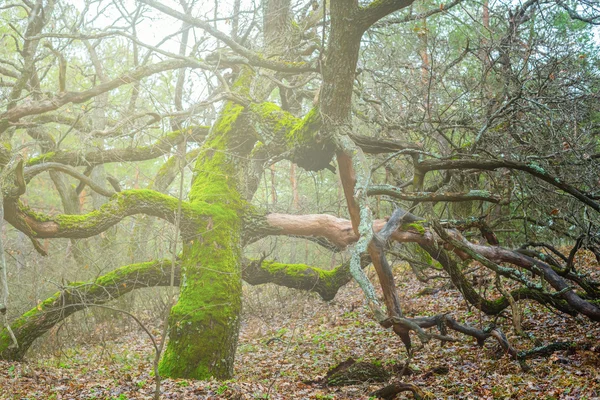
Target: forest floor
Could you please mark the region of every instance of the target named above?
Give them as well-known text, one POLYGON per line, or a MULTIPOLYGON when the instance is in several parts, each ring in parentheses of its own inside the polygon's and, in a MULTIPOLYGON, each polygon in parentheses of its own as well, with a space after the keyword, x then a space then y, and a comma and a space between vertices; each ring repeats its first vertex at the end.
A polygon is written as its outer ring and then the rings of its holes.
MULTIPOLYGON (((273 287, 246 287, 245 312, 236 361, 235 379, 226 382, 208 381, 163 380, 162 399, 368 399, 371 392, 385 386, 386 382, 369 382, 343 387, 326 387, 314 382, 324 377, 328 370, 348 358, 373 362, 393 371, 406 360, 406 352, 398 337, 374 323, 364 305, 362 294, 353 282, 341 290, 335 300, 327 303, 310 294, 273 287)), ((531 371, 523 372, 518 364, 500 351, 498 344, 488 339, 484 347, 478 347, 472 338, 463 336, 461 341, 440 346, 439 342, 431 342, 417 352, 411 363, 412 374, 401 379, 417 385, 433 398, 454 399, 600 399, 600 325, 582 317, 567 318, 526 302, 523 306, 523 328, 544 343, 572 340, 597 346, 590 351, 558 352, 550 356, 528 360, 531 371)), ((142 330, 131 328, 110 340, 64 345, 47 355, 37 350, 31 351, 25 363, 0 363, 0 399, 152 399, 154 389, 152 345, 142 330)), ((486 327, 492 320, 473 309, 469 310, 457 291, 446 287, 446 281, 440 280, 424 284, 414 279, 414 274, 397 267, 395 271, 405 313, 409 316, 449 313, 458 320, 479 327, 486 327), (432 294, 418 295, 424 288, 436 288, 432 294)), ((534 347, 532 341, 516 335, 508 317, 497 320, 513 345, 520 351, 534 347)), ((397 398, 413 398, 409 391, 397 398)), ((159 334, 159 327, 150 327, 153 333, 159 334)), ((97 325, 96 332, 102 331, 102 325, 97 325)))

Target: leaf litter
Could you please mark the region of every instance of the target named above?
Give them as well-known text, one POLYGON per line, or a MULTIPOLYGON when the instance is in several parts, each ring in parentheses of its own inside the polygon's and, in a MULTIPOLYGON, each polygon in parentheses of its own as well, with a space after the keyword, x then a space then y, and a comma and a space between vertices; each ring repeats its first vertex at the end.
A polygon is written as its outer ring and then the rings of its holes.
MULTIPOLYGON (((226 382, 164 379, 161 385, 162 399, 369 399, 372 392, 383 387, 387 383, 368 381, 348 386, 328 386, 321 383, 330 369, 349 359, 372 362, 385 368, 391 375, 390 381, 398 381, 398 373, 406 361, 407 355, 398 337, 374 322, 364 304, 360 289, 353 282, 342 289, 332 302, 323 302, 316 295, 272 286, 245 288, 245 308, 236 359, 235 378, 226 382)), ((523 372, 518 364, 500 351, 497 344, 490 341, 478 348, 473 338, 461 337, 461 341, 443 345, 433 341, 417 351, 410 363, 409 372, 400 381, 415 384, 433 399, 600 399, 600 325, 581 317, 573 318, 553 313, 532 302, 524 302, 522 324, 525 330, 546 344, 556 341, 591 342, 591 350, 570 352, 564 351, 528 360, 531 371, 523 372)), ((64 345, 57 354, 45 355, 30 354, 23 363, 0 361, 0 399, 105 399, 118 400, 151 399, 154 393, 153 356, 150 340, 138 330, 131 328, 113 340, 92 344, 64 345)), ((398 289, 407 317, 448 313, 461 322, 483 328, 495 320, 467 306, 460 293, 442 281, 426 285, 418 281, 404 268, 395 268, 398 289)), ((533 348, 533 342, 514 333, 508 312, 496 321, 518 351, 533 348)), ((411 392, 403 392, 396 398, 412 398, 411 392)), ((153 319, 149 317, 144 321, 151 327, 153 319)), ((160 332, 159 327, 153 327, 154 334, 160 332)))

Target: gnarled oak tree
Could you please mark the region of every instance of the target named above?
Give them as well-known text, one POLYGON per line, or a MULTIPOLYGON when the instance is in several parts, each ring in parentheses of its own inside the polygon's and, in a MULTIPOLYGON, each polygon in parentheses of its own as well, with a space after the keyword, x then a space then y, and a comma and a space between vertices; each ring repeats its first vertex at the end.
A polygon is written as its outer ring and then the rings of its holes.
POLYGON ((272 283, 316 292, 326 301, 353 278, 357 280, 377 321, 393 329, 411 351, 411 331, 423 344, 432 339, 451 340, 447 328, 475 337, 479 343, 494 337, 515 360, 530 355, 516 352, 498 329, 480 330, 460 324, 449 316, 407 318, 403 313, 386 253, 399 243, 417 243, 419 251, 400 254, 420 274, 433 265, 447 275, 469 303, 488 314, 497 314, 526 298, 566 313, 600 321, 600 286, 596 278, 574 269, 574 256, 581 247, 600 255, 598 232, 598 56, 595 44, 583 44, 596 17, 589 9, 541 0, 487 6, 459 0, 440 4, 402 0, 302 2, 264 0, 258 10, 234 0, 208 18, 202 15, 202 2, 180 1, 177 6, 154 0, 133 3, 87 0, 82 8, 57 0, 13 2, 0 8, 3 18, 1 29, 0 87, 4 108, 0 114, 0 162, 4 221, 28 236, 39 253, 47 252, 41 239, 62 238, 78 239, 99 236, 131 215, 149 215, 177 225, 184 246, 175 264, 161 259, 124 266, 88 282, 72 282, 22 316, 7 322, 0 334, 0 358, 20 360, 34 340, 67 316, 92 304, 101 304, 140 287, 179 284, 179 298, 169 317, 169 342, 160 364, 160 373, 173 378, 231 378, 240 323, 242 279, 251 284, 272 283), (286 160, 308 171, 330 170, 339 176, 347 209, 344 215, 267 213, 254 199, 266 168, 286 160), (334 252, 350 250, 351 260, 333 269, 244 257, 244 248, 263 238, 280 235, 306 238, 334 252), (112 163, 134 163, 169 157, 146 190, 107 176, 102 167, 112 163), (45 213, 27 206, 24 201, 36 175, 49 172, 65 213, 45 213), (497 282, 498 292, 494 298, 483 297, 474 287, 464 264, 479 262, 497 282), (166 194, 169 185, 188 166, 193 174, 185 200, 166 194), (373 263, 383 292, 383 305, 362 268, 373 263), (83 209, 79 199, 85 189, 95 192, 96 200, 92 211, 83 209), (380 200, 393 205, 390 216, 378 220, 373 213, 380 200), (568 255, 556 248, 557 238, 574 246, 568 255), (424 330, 436 326, 439 334, 424 330), (481 14, 480 22, 467 19, 481 14))

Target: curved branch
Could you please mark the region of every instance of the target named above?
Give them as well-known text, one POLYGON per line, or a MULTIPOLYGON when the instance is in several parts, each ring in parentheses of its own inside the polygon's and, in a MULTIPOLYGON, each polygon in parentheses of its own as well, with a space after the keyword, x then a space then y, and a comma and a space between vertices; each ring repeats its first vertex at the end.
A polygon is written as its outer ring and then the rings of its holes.
POLYGON ((424 151, 422 147, 414 143, 389 139, 375 138, 363 135, 351 134, 350 137, 356 144, 359 147, 367 154, 376 154, 391 153, 406 150, 414 150, 416 153, 424 151))
POLYGON ((6 68, 2 66, 0 66, 0 75, 2 75, 17 79, 19 78, 19 73, 8 68, 6 68))
MULTIPOLYGON (((433 243, 420 243, 419 245, 436 260, 441 264, 444 269, 449 275, 453 283, 462 294, 467 302, 488 315, 498 315, 510 305, 510 301, 507 297, 503 296, 493 300, 489 300, 481 296, 478 291, 474 288, 470 280, 464 275, 459 266, 449 255, 444 249, 439 247, 433 243)), ((570 315, 577 315, 577 312, 565 301, 551 296, 551 295, 538 290, 527 288, 519 288, 510 292, 510 296, 517 301, 527 299, 534 300, 541 304, 551 306, 558 310, 570 315)))
MULTIPOLYGON (((341 250, 354 243, 359 239, 353 230, 351 221, 325 214, 294 215, 273 213, 264 216, 265 221, 262 226, 254 226, 254 229, 250 228, 251 232, 252 240, 248 242, 255 241, 262 237, 273 235, 290 235, 298 237, 313 238, 323 238, 337 247, 341 250)), ((398 230, 392 234, 392 239, 401 242, 419 242, 425 238, 418 231, 398 230)), ((378 233, 386 224, 386 220, 381 219, 373 221, 373 230, 378 233)), ((403 225, 404 229, 416 228, 409 225, 403 225)))
POLYGON ((149 117, 151 118, 142 125, 137 127, 133 132, 128 132, 128 135, 132 135, 142 129, 160 121, 162 118, 162 116, 156 113, 152 112, 141 112, 127 117, 106 129, 102 130, 92 130, 87 134, 93 137, 107 137, 116 136, 119 134, 123 133, 123 127, 128 125, 132 125, 135 120, 140 119, 145 117, 149 117))
POLYGON ((31 159, 27 162, 27 166, 33 166, 39 164, 51 162, 60 163, 72 166, 92 166, 102 164, 117 162, 123 162, 142 161, 157 158, 171 151, 173 147, 186 141, 201 142, 207 135, 210 128, 203 126, 197 126, 191 128, 175 131, 168 134, 158 140, 152 145, 133 148, 114 149, 108 150, 95 151, 84 154, 72 151, 59 151, 46 153, 31 159))
POLYGON ((363 30, 367 29, 382 18, 394 12, 407 7, 413 4, 414 0, 377 0, 372 2, 367 6, 361 9, 359 14, 360 16, 360 25, 363 30))
POLYGON ((457 202, 479 200, 494 203, 498 203, 502 200, 497 196, 495 196, 486 191, 480 190, 470 190, 472 191, 462 193, 458 192, 447 192, 443 193, 429 192, 404 192, 400 189, 391 185, 372 185, 367 188, 367 193, 369 196, 378 195, 386 195, 397 199, 416 202, 457 202))
POLYGON ((104 196, 109 197, 115 194, 115 191, 110 191, 95 183, 92 179, 69 166, 60 163, 50 162, 40 164, 24 169, 25 178, 28 182, 35 176, 45 171, 52 170, 60 171, 69 175, 79 180, 87 185, 96 192, 104 196))
MULTIPOLYGON (((40 238, 87 238, 103 232, 126 217, 137 214, 144 214, 154 216, 174 223, 179 199, 150 190, 140 189, 122 191, 112 196, 110 200, 97 210, 81 215, 62 215, 52 216, 36 213, 19 203, 11 201, 5 201, 5 218, 9 223, 29 236, 40 238)), ((184 202, 182 206, 183 220, 181 228, 184 235, 192 234, 204 216, 202 208, 184 202)))
POLYGON ((442 4, 438 7, 432 9, 428 11, 416 14, 411 13, 407 16, 396 18, 392 18, 377 22, 374 26, 377 27, 385 27, 391 25, 404 23, 418 20, 422 20, 427 18, 438 13, 445 12, 462 2, 462 0, 455 0, 448 4, 442 4))
POLYGON ((196 27, 200 28, 207 32, 214 37, 222 41, 235 52, 247 58, 251 65, 267 68, 275 71, 292 73, 311 72, 317 71, 314 67, 309 66, 303 62, 280 62, 267 59, 243 46, 232 38, 215 28, 209 23, 193 17, 191 15, 182 13, 165 5, 160 2, 153 0, 139 0, 142 2, 164 13, 196 27))
POLYGON ((585 204, 600 212, 600 204, 576 188, 568 184, 557 177, 551 175, 538 165, 533 163, 528 163, 506 160, 467 160, 426 160, 418 164, 417 169, 424 173, 435 170, 464 169, 471 169, 492 170, 504 168, 523 171, 537 178, 542 180, 563 191, 570 194, 585 204))
MULTIPOLYGON (((541 275, 557 291, 554 295, 539 290, 535 287, 528 287, 512 295, 516 298, 530 298, 570 314, 577 312, 584 314, 593 320, 600 320, 600 308, 582 298, 574 292, 566 280, 562 277, 547 264, 510 250, 495 246, 485 246, 471 243, 456 231, 445 230, 454 241, 453 245, 460 256, 470 258, 472 254, 481 259, 486 259, 495 263, 509 263, 526 269, 535 274, 541 275)), ((255 229, 252 233, 254 241, 261 235, 290 235, 308 237, 323 237, 340 248, 344 248, 358 240, 358 236, 354 232, 350 221, 326 215, 312 215, 298 216, 282 214, 270 214, 265 217, 265 222, 261 229, 255 229)), ((415 230, 395 230, 390 239, 400 242, 416 242, 444 266, 453 281, 469 301, 488 314, 497 314, 508 306, 507 298, 491 301, 480 297, 443 249, 438 246, 438 238, 418 223, 405 224, 402 228, 415 230)), ((375 220, 372 228, 376 233, 385 226, 386 220, 375 220)))
MULTIPOLYGON (((0 330, 0 359, 9 360, 21 360, 34 341, 60 322, 79 310, 104 304, 136 289, 148 287, 167 286, 171 284, 171 268, 174 267, 174 285, 180 285, 181 267, 178 263, 172 266, 172 260, 163 260, 135 264, 124 266, 88 282, 74 282, 67 285, 50 297, 15 320, 11 325, 18 342, 18 347, 13 346, 13 342, 7 329, 0 330)), ((333 299, 338 289, 350 281, 351 277, 348 270, 348 264, 344 263, 333 270, 324 270, 307 265, 278 263, 271 261, 257 261, 245 260, 242 269, 242 278, 253 286, 271 282, 279 285, 318 293, 325 301, 333 299)), ((363 266, 370 264, 367 256, 362 259, 363 266)))
POLYGON ((522 267, 535 274, 541 275, 557 292, 557 296, 563 299, 575 310, 587 316, 591 319, 596 321, 600 321, 600 308, 586 301, 576 294, 570 285, 550 266, 542 261, 531 258, 517 252, 498 247, 492 247, 479 245, 471 243, 456 232, 448 231, 449 236, 454 236, 448 238, 451 245, 456 247, 460 250, 464 251, 471 256, 476 255, 481 261, 490 260, 498 263, 505 262, 522 267))
MULTIPOLYGON (((562 1, 557 1, 557 4, 567 12, 570 18, 584 22, 593 25, 600 25, 600 15, 596 14, 588 17, 582 15, 572 8, 568 6, 562 1)), ((593 7, 589 8, 595 11, 593 7)))
MULTIPOLYGON (((257 285, 267 283, 273 283, 277 285, 306 291, 315 292, 325 301, 332 300, 335 296, 340 288, 347 284, 352 278, 349 268, 349 262, 344 263, 331 270, 326 270, 303 264, 288 264, 271 261, 257 260, 245 260, 242 272, 242 278, 248 283, 252 285, 257 285)), ((361 265, 363 268, 370 264, 370 258, 366 255, 361 258, 361 265)))
POLYGON ((55 110, 69 103, 81 103, 101 94, 160 72, 187 67, 194 67, 191 62, 179 60, 169 60, 154 64, 137 68, 112 80, 98 85, 88 90, 80 92, 65 92, 40 101, 18 105, 1 114, 0 115, 0 121, 5 120, 13 122, 26 116, 40 114, 46 112, 55 110))
POLYGON ((162 193, 166 192, 168 188, 180 172, 181 168, 178 162, 182 162, 186 165, 192 162, 200 154, 201 148, 197 148, 185 153, 185 160, 180 161, 180 155, 173 155, 162 165, 152 182, 151 188, 162 193))
POLYGON ((276 104, 267 102, 249 104, 245 109, 251 113, 251 120, 257 134, 263 143, 268 146, 270 152, 275 154, 270 158, 277 157, 288 159, 304 169, 317 171, 328 167, 333 156, 334 146, 329 137, 324 137, 320 131, 323 125, 321 114, 317 108, 313 108, 302 118, 298 118, 288 112, 283 110, 276 104))
POLYGON ((88 132, 92 130, 91 125, 84 119, 82 114, 68 115, 61 112, 55 113, 46 113, 34 116, 28 119, 23 123, 31 122, 34 126, 41 125, 49 123, 55 123, 67 126, 72 127, 80 131, 88 132))
MULTIPOLYGON (((103 304, 138 288, 159 286, 169 284, 171 262, 166 260, 129 265, 118 269, 87 283, 78 282, 69 284, 13 322, 12 327, 18 342, 18 348, 11 347, 8 341, 7 332, 0 330, 0 359, 9 360, 21 360, 32 343, 55 325, 77 311, 84 309, 91 305, 103 304)), ((179 284, 180 276, 178 267, 175 272, 176 283, 179 284)))

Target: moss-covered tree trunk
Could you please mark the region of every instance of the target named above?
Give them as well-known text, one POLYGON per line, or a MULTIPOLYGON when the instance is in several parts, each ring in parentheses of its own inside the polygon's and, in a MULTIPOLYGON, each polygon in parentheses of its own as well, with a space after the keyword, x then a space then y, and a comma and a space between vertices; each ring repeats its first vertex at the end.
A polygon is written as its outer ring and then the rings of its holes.
POLYGON ((241 213, 244 207, 240 178, 244 162, 242 161, 253 145, 252 135, 245 135, 242 119, 243 107, 230 103, 225 106, 220 118, 213 127, 196 163, 189 201, 206 215, 206 223, 193 236, 184 238, 181 291, 177 304, 172 308, 169 320, 169 341, 160 365, 160 373, 165 376, 199 379, 215 378, 226 379, 232 377, 235 351, 239 332, 239 317, 241 310, 241 213))
MULTIPOLYGON (((261 146, 254 147, 265 122, 269 125, 271 110, 247 108, 231 102, 225 106, 218 120, 214 125, 196 163, 189 202, 198 206, 206 208, 205 215, 209 215, 206 225, 199 230, 196 237, 185 238, 182 268, 182 283, 178 303, 172 309, 169 322, 169 343, 160 365, 160 373, 166 376, 200 379, 206 379, 212 376, 218 379, 227 379, 232 376, 240 322, 242 286, 241 259, 241 218, 247 201, 251 198, 261 174, 264 160, 260 162, 257 170, 250 159, 257 157, 261 146)), ((280 52, 288 36, 290 0, 268 0, 263 3, 265 20, 264 28, 265 54, 274 54, 280 52)), ((257 77, 252 70, 243 68, 232 89, 243 97, 266 100, 273 88, 273 82, 257 77)), ((265 128, 285 131, 277 120, 276 126, 265 128)))

